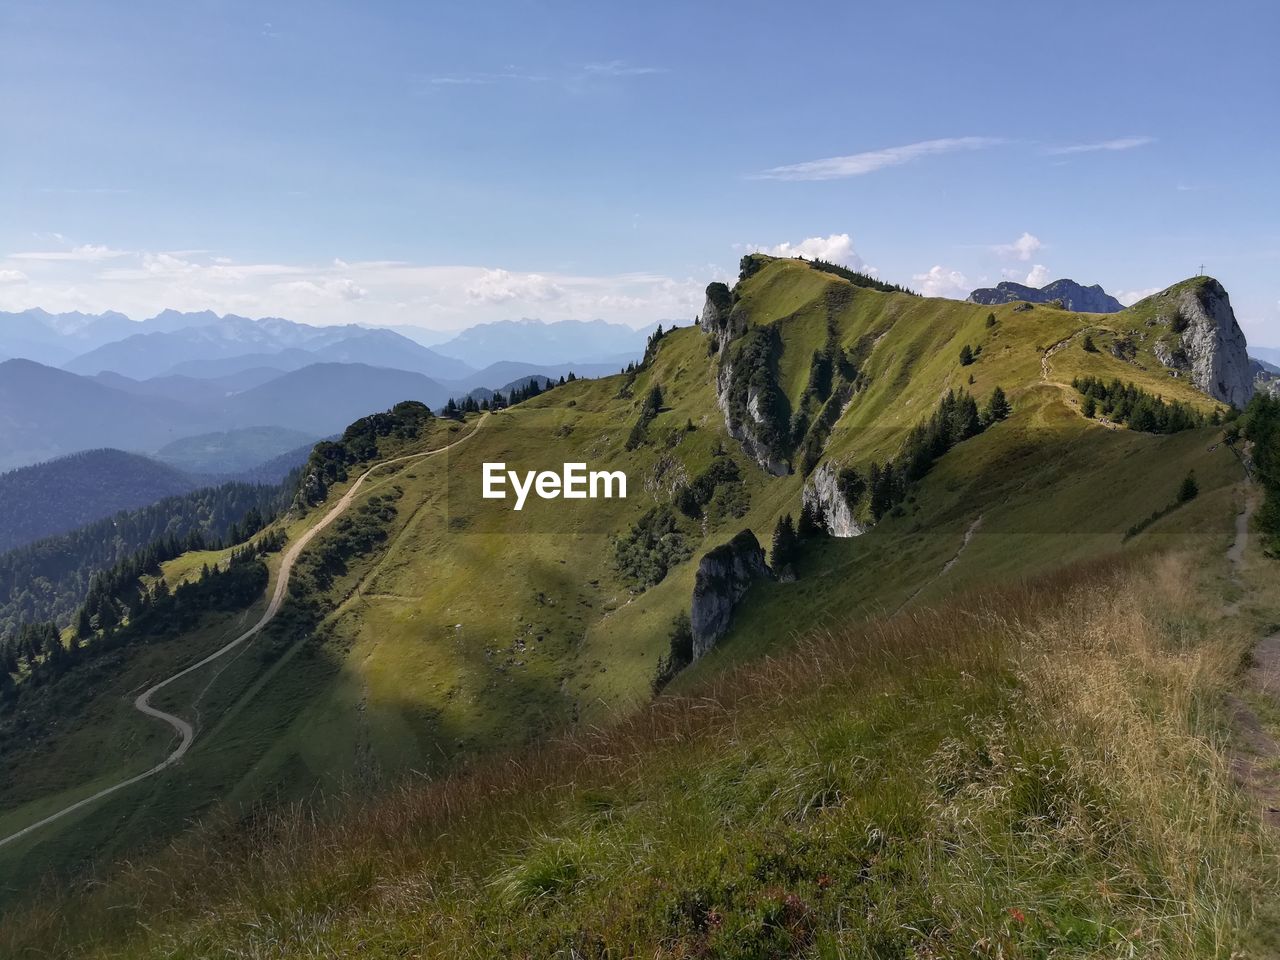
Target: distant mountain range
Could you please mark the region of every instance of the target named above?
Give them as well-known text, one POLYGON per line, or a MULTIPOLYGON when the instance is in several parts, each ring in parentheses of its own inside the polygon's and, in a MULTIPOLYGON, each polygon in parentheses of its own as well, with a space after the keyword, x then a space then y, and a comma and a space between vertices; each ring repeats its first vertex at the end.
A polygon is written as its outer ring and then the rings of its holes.
POLYGON ((638 330, 622 325, 608 323, 602 320, 546 323, 536 320, 525 319, 486 323, 471 327, 452 339, 436 345, 433 349, 438 353, 461 360, 477 368, 498 360, 518 360, 532 364, 560 364, 566 361, 620 364, 639 358, 656 323, 638 330))
POLYGON ((973 291, 968 298, 970 302, 993 305, 1021 301, 1044 304, 1060 299, 1066 309, 1080 312, 1095 313, 1112 313, 1121 311, 1124 307, 1117 299, 1106 293, 1100 285, 1084 286, 1070 279, 1060 279, 1038 288, 1010 281, 1001 282, 993 288, 982 288, 973 291))
POLYGON ((544 323, 528 320, 481 324, 431 349, 394 330, 353 326, 316 327, 283 319, 166 311, 137 323, 120 314, 53 314, 37 309, 0 315, 0 357, 19 358, 0 361, 0 471, 91 449, 109 447, 149 454, 165 449, 169 460, 185 468, 222 475, 248 470, 313 438, 332 434, 361 416, 411 398, 436 407, 471 394, 484 399, 535 377, 555 379, 572 372, 588 378, 611 374, 641 356, 649 332, 602 321, 544 323))
POLYGON ((435 333, 405 326, 397 330, 350 325, 319 327, 274 317, 255 319, 229 314, 167 310, 145 320, 133 321, 118 312, 53 314, 37 308, 15 313, 0 313, 0 359, 22 358, 92 376, 106 371, 141 380, 171 375, 216 377, 259 366, 286 372, 319 362, 353 362, 404 369, 441 380, 462 380, 472 372, 499 361, 523 362, 533 365, 594 364, 623 365, 639 356, 654 325, 639 330, 601 320, 545 322, 527 319, 480 324, 443 340, 435 333))

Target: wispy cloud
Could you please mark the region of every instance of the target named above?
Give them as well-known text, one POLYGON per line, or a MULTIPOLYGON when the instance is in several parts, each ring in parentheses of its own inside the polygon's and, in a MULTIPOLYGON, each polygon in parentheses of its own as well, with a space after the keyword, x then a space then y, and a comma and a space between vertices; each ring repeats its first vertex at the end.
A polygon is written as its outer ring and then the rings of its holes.
POLYGON ((545 75, 522 70, 514 66, 509 66, 503 70, 490 72, 474 72, 434 75, 424 78, 428 84, 436 86, 477 86, 504 83, 538 83, 545 82, 551 78, 545 75))
POLYGON ((1103 141, 1059 146, 1047 148, 1044 153, 1056 156, 1109 151, 1124 151, 1144 146, 1155 142, 1155 138, 1147 136, 1131 136, 1103 141))
POLYGON ((520 316, 585 319, 601 317, 638 326, 658 320, 686 320, 695 316, 703 300, 707 273, 684 277, 653 273, 591 275, 520 270, 495 266, 342 259, 307 263, 247 262, 202 251, 118 251, 101 245, 30 254, 0 254, 0 311, 40 306, 54 311, 115 309, 136 317, 153 315, 164 307, 258 316, 282 316, 314 323, 412 324, 450 330, 471 323, 520 316))
POLYGON ((104 245, 92 244, 82 244, 65 250, 18 252, 9 255, 10 259, 32 261, 57 261, 94 262, 127 256, 129 252, 112 249, 104 245))
POLYGON ((589 76, 620 77, 629 77, 659 74, 668 72, 666 67, 636 65, 632 65, 620 60, 612 60, 614 61, 590 63, 584 65, 583 72, 589 76))
POLYGON ((929 156, 988 148, 1005 142, 999 138, 968 136, 970 137, 936 139, 877 150, 775 167, 753 175, 751 179, 766 179, 796 181, 815 181, 847 178, 864 175, 889 167, 902 165, 929 156))
POLYGON ((556 82, 573 88, 585 82, 646 76, 667 73, 667 67, 631 64, 622 60, 589 62, 583 65, 545 72, 529 71, 514 65, 495 71, 483 71, 437 74, 421 78, 429 85, 439 87, 456 87, 485 86, 501 84, 538 83, 556 82))

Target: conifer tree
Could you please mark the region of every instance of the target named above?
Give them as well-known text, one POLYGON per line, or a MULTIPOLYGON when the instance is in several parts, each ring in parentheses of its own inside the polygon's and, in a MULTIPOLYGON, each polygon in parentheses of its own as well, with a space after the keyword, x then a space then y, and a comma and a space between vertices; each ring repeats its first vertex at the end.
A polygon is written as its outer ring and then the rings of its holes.
POLYGON ((1184 478, 1180 486, 1178 494, 1178 502, 1185 503, 1195 498, 1199 492, 1199 487, 1192 469, 1184 478))
POLYGON ((988 425, 1005 420, 1011 414, 1011 407, 1004 392, 998 384, 993 390, 984 411, 983 422, 988 425))
POLYGON ((773 535, 770 558, 771 565, 775 571, 781 571, 790 566, 796 558, 798 545, 798 539, 791 515, 787 513, 777 521, 773 535))

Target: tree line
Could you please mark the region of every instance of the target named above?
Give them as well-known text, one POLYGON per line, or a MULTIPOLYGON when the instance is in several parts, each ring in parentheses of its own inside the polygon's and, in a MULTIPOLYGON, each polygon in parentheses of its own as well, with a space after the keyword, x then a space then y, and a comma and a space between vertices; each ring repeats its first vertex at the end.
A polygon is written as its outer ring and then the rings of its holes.
POLYGON ((128 561, 140 552, 171 559, 188 550, 217 549, 244 541, 261 527, 263 520, 278 515, 292 499, 296 476, 277 486, 230 483, 169 497, 148 506, 119 513, 64 534, 38 541, 0 555, 0 638, 15 636, 24 623, 51 621, 64 625, 70 622, 87 595, 94 575, 128 561))
POLYGON ((1140 432, 1167 434, 1223 422, 1221 415, 1216 409, 1209 419, 1186 404, 1176 401, 1169 402, 1130 383, 1122 383, 1117 377, 1108 383, 1097 377, 1087 376, 1074 378, 1071 385, 1083 396, 1081 414, 1090 419, 1101 416, 1140 432))

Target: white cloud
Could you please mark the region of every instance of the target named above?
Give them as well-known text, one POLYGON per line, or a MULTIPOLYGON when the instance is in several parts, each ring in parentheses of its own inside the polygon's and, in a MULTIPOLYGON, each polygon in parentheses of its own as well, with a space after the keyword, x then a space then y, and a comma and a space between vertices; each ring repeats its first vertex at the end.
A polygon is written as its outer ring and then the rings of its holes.
POLYGON ((1043 244, 1038 238, 1028 232, 1024 232, 1018 239, 1009 244, 999 244, 993 248, 998 255, 1005 257, 1011 257, 1021 261, 1029 261, 1034 254, 1042 248, 1043 244))
POLYGON ((511 301, 540 302, 555 300, 562 296, 564 291, 542 274, 516 274, 500 268, 486 271, 466 290, 470 299, 492 303, 502 303, 511 301))
POLYGON ((754 175, 753 179, 770 179, 794 181, 812 181, 838 179, 864 175, 889 167, 905 164, 927 156, 986 148, 1005 142, 999 138, 971 137, 937 139, 878 150, 775 167, 754 175))
POLYGON ((668 72, 664 67, 631 65, 621 60, 612 60, 614 61, 590 63, 583 66, 583 73, 593 76, 618 77, 642 76, 668 72))
POLYGON ((796 243, 784 242, 771 246, 747 245, 748 252, 759 252, 778 257, 787 257, 792 258, 802 256, 808 259, 819 259, 844 265, 857 270, 865 269, 865 263, 855 251, 853 241, 848 233, 830 235, 826 237, 811 237, 796 243))
POLYGON ((128 251, 114 250, 104 245, 90 244, 83 244, 66 250, 52 251, 21 252, 8 255, 12 259, 34 261, 55 261, 94 262, 128 256, 128 251))
POLYGON ((315 324, 356 323, 385 325, 412 324, 437 329, 455 329, 475 323, 524 316, 549 320, 602 318, 638 326, 658 321, 689 322, 701 308, 706 281, 719 271, 696 271, 697 275, 683 278, 651 273, 592 275, 511 270, 492 266, 423 264, 394 261, 363 261, 349 257, 331 257, 317 263, 245 263, 211 251, 144 251, 97 259, 17 259, 0 255, 0 310, 19 310, 39 306, 55 312, 117 310, 137 318, 150 317, 166 307, 256 316, 280 316, 315 324))
POLYGON ((1024 282, 1026 286, 1035 287, 1040 287, 1050 282, 1050 275, 1047 267, 1042 264, 1036 264, 1027 275, 1024 282))
POLYGON ((1050 155, 1068 155, 1093 152, 1112 151, 1122 151, 1136 148, 1155 142, 1155 138, 1147 136, 1132 136, 1109 140, 1047 148, 1045 152, 1050 155))
POLYGON ((957 270, 939 265, 935 265, 928 272, 911 276, 913 283, 927 297, 944 297, 959 299, 965 298, 971 292, 971 288, 964 274, 957 270))
POLYGON ((1116 294, 1116 299, 1120 301, 1125 307, 1130 306, 1149 296, 1153 295, 1161 291, 1164 288, 1158 287, 1128 291, 1123 291, 1116 294))

